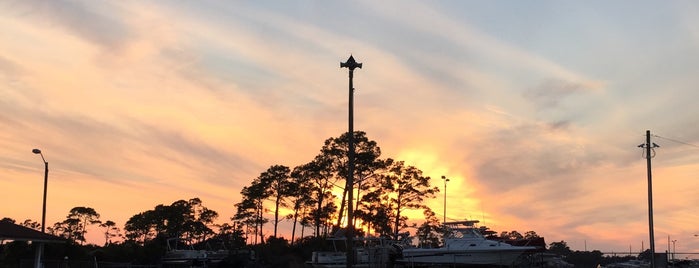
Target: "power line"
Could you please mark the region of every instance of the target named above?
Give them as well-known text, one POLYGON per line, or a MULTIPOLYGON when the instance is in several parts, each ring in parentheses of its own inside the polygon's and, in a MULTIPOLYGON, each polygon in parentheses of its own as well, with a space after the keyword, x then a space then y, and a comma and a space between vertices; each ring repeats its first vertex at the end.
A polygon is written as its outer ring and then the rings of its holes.
POLYGON ((673 142, 677 143, 694 147, 699 148, 699 145, 694 144, 682 141, 681 141, 674 139, 664 137, 657 135, 654 134, 653 137, 659 138, 673 142))

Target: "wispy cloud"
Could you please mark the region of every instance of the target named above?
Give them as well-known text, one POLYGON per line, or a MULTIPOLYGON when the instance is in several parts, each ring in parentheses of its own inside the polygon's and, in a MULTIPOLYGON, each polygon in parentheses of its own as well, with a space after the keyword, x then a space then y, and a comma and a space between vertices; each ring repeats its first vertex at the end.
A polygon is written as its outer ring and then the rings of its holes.
MULTIPOLYGON (((30 148, 41 147, 51 162, 55 193, 64 201, 51 211, 53 219, 84 201, 121 220, 140 211, 116 212, 109 198, 127 199, 134 208, 148 209, 157 204, 198 196, 223 215, 230 212, 241 188, 271 164, 298 165, 312 160, 326 138, 337 136, 347 129, 347 70, 338 67, 351 53, 365 66, 355 72, 355 129, 363 130, 381 146, 384 156, 408 161, 435 178, 450 176, 449 218, 485 216, 487 225, 504 230, 537 231, 552 241, 588 238, 618 249, 644 237, 644 162, 635 146, 642 141, 645 128, 686 142, 696 142, 693 68, 690 59, 696 56, 690 47, 673 46, 677 51, 656 49, 640 62, 626 48, 631 40, 654 41, 631 51, 662 47, 660 43, 626 30, 627 24, 614 24, 616 16, 594 18, 617 13, 604 9, 604 3, 583 10, 537 32, 546 40, 531 42, 503 34, 524 29, 504 13, 490 14, 496 20, 484 25, 475 12, 494 10, 471 4, 408 2, 378 4, 374 2, 334 3, 298 2, 291 3, 149 2, 16 1, 0 4, 0 115, 2 155, 0 188, 17 188, 15 199, 33 191, 27 182, 39 169, 30 148), (118 189, 118 197, 79 192, 75 186, 118 189), (566 39, 576 18, 586 19, 579 38, 566 39), (664 70, 651 63, 663 62, 663 56, 684 67, 664 70), (557 53, 567 46, 587 53, 557 53), (652 90, 662 85, 668 90, 652 90)), ((664 211, 658 225, 665 232, 691 229, 692 211, 681 204, 697 199, 690 177, 696 171, 694 151, 666 141, 656 157, 661 194, 658 211, 664 211), (689 186, 682 189, 669 187, 668 177, 689 186)), ((691 29, 689 16, 684 16, 685 29, 691 29)), ((13 210, 8 215, 32 217, 13 210)), ((666 33, 675 43, 682 38, 666 33)), ((441 207, 441 200, 432 200, 434 207, 441 207)))
POLYGON ((129 27, 123 21, 123 17, 129 17, 130 14, 125 14, 118 4, 110 3, 105 3, 99 6, 91 5, 87 2, 79 1, 65 1, 61 0, 57 1, 32 0, 30 1, 11 1, 3 4, 5 11, 4 13, 32 21, 39 25, 50 28, 55 27, 63 30, 70 34, 98 45, 105 49, 118 49, 125 43, 129 42, 133 37, 129 27))
POLYGON ((554 80, 545 80, 540 84, 526 90, 523 94, 525 98, 532 101, 540 108, 537 109, 557 108, 562 100, 563 99, 574 94, 583 94, 589 91, 598 89, 599 86, 558 80, 552 79, 554 80))

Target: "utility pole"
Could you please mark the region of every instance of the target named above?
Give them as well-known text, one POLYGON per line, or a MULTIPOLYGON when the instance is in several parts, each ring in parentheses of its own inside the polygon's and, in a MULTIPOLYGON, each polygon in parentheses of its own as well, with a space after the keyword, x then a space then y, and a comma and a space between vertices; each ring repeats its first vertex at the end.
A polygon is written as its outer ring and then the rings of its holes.
POLYGON ((346 268, 351 268, 354 263, 353 236, 354 236, 353 213, 353 187, 354 165, 354 142, 353 119, 353 72, 355 68, 362 68, 362 63, 357 63, 351 54, 346 62, 340 64, 340 68, 349 68, 349 127, 348 134, 349 138, 348 145, 348 175, 346 179, 346 185, 345 189, 348 193, 347 208, 347 231, 346 235, 347 239, 346 268))
POLYGON ((650 265, 651 268, 655 268, 655 247, 654 238, 653 215, 652 186, 652 177, 651 160, 654 156, 654 148, 660 147, 656 144, 650 142, 650 130, 646 130, 646 142, 638 146, 644 149, 644 153, 647 161, 647 169, 648 191, 648 215, 649 225, 650 247, 651 262, 650 265))

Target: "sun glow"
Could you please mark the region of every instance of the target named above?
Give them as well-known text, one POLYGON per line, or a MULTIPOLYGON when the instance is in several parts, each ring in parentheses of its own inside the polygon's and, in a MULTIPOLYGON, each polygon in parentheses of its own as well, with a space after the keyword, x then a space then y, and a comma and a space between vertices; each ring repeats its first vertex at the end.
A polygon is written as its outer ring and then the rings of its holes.
MULTIPOLYGON (((480 205, 480 199, 475 196, 476 190, 478 186, 473 179, 472 175, 463 173, 468 167, 463 167, 453 168, 459 163, 453 163, 453 160, 443 156, 444 154, 428 148, 416 148, 407 149, 400 152, 397 159, 403 160, 407 165, 411 165, 416 167, 423 171, 423 175, 431 177, 430 183, 432 187, 438 187, 439 191, 434 198, 426 200, 426 204, 436 215, 441 221, 444 217, 445 191, 445 181, 441 179, 443 175, 447 179, 446 184, 446 220, 457 220, 470 219, 480 217, 474 215, 480 214, 481 217, 486 217, 480 205)), ((424 217, 423 211, 415 210, 411 210, 404 212, 413 222, 421 222, 424 217)))

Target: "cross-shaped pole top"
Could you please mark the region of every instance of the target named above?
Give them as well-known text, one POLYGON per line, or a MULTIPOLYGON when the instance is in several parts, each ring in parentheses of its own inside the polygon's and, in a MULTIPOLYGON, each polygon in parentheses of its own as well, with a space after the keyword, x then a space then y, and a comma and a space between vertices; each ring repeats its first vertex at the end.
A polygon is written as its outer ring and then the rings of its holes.
POLYGON ((362 68, 362 63, 360 63, 356 62, 352 55, 351 55, 346 62, 342 63, 341 61, 340 66, 341 68, 345 67, 352 71, 356 68, 362 68))

